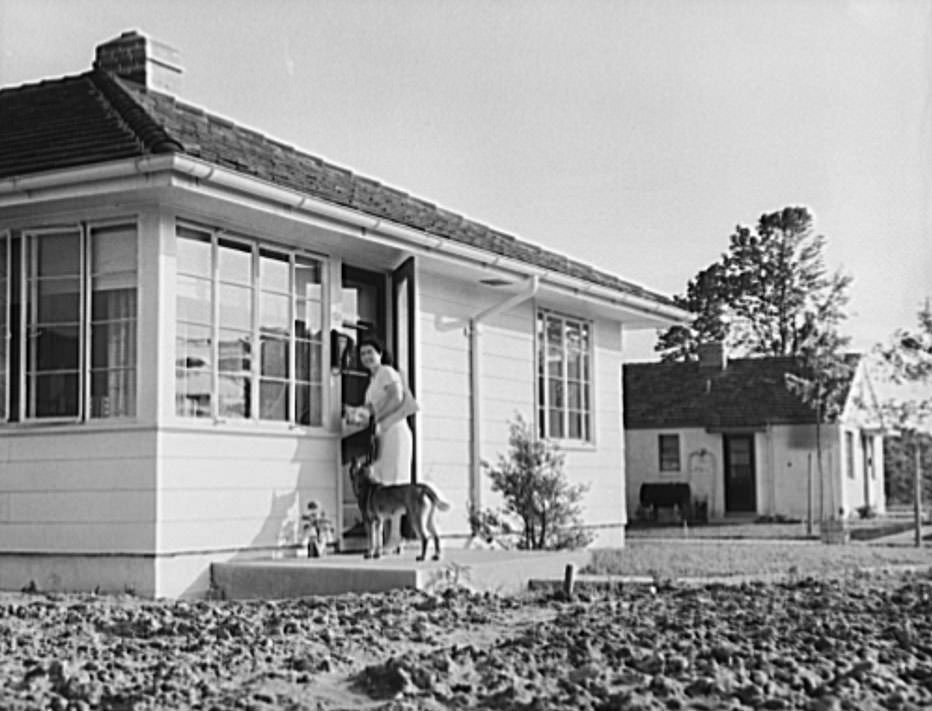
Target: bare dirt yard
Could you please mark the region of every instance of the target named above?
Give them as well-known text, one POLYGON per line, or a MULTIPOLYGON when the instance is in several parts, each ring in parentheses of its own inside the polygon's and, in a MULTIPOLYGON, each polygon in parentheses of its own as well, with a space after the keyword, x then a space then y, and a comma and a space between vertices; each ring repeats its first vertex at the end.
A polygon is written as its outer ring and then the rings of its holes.
POLYGON ((932 707, 932 579, 927 572, 874 574, 865 571, 833 578, 802 576, 789 582, 700 585, 617 585, 610 590, 580 590, 571 601, 554 592, 504 598, 451 589, 436 595, 416 591, 278 601, 147 601, 139 598, 35 593, 0 595, 0 708, 9 710, 288 709, 606 709, 915 709, 932 707))

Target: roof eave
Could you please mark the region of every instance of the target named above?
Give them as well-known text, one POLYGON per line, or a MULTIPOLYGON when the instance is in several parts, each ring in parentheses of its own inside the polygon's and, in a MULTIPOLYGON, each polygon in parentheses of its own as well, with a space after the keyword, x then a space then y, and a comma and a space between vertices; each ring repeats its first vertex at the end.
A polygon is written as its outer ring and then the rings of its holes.
POLYGON ((658 296, 656 299, 606 287, 583 279, 527 263, 345 207, 229 169, 178 153, 143 156, 99 164, 0 179, 0 208, 58 199, 92 196, 125 189, 131 184, 140 183, 152 186, 157 175, 178 179, 171 183, 192 189, 215 188, 234 201, 250 198, 281 211, 291 218, 309 222, 357 238, 397 247, 400 243, 412 252, 477 265, 493 272, 525 278, 535 276, 547 287, 576 298, 634 314, 654 328, 689 322, 692 316, 658 296))

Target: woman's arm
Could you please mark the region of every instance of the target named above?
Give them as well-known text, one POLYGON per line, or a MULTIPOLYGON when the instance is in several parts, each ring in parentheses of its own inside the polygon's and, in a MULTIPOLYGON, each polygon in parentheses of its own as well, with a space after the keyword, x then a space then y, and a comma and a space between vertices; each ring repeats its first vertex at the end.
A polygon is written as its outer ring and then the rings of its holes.
POLYGON ((378 423, 395 411, 401 406, 404 396, 404 389, 400 377, 397 373, 388 373, 384 385, 373 393, 373 399, 370 404, 374 420, 378 423))

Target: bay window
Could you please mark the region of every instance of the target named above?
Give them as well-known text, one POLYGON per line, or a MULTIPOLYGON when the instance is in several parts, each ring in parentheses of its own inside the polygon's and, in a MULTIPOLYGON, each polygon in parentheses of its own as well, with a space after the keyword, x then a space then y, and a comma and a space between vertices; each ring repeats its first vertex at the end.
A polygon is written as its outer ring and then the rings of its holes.
POLYGON ((539 311, 537 315, 538 379, 538 430, 541 437, 586 442, 592 442, 591 359, 591 328, 589 322, 548 311, 539 311))
POLYGON ((176 292, 176 414, 186 417, 210 417, 223 419, 277 421, 313 426, 322 424, 322 262, 314 257, 201 227, 179 225, 176 231, 177 243, 176 292))
POLYGON ((137 233, 135 222, 95 223, 0 233, 0 327, 4 336, 0 341, 0 421, 77 421, 136 415, 137 233))

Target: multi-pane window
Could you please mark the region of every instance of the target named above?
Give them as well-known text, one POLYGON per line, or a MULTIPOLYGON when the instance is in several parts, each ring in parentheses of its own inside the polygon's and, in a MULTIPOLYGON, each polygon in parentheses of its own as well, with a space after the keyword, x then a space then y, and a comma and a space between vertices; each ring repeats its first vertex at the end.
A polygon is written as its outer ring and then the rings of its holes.
POLYGON ((591 330, 588 322, 545 311, 539 311, 537 317, 538 365, 538 426, 541 437, 586 441, 592 441, 591 362, 591 330))
POLYGON ((675 434, 658 434, 659 466, 660 471, 680 471, 681 466, 680 459, 680 452, 679 435, 675 434))
POLYGON ((130 416, 136 413, 137 309, 137 246, 134 226, 116 225, 91 228, 90 263, 91 287, 90 322, 91 342, 91 383, 90 404, 92 417, 130 416))
POLYGON ((7 421, 9 409, 9 389, 8 381, 10 370, 10 343, 11 339, 9 314, 10 294, 10 246, 12 239, 10 233, 0 231, 0 421, 7 421))
POLYGON ((321 262, 297 255, 294 260, 295 329, 296 377, 296 417, 298 422, 306 424, 320 424, 322 419, 322 354, 321 343, 322 313, 321 308, 322 294, 321 277, 321 262))
POLYGON ((177 232, 176 413, 181 416, 280 421, 316 426, 322 423, 322 265, 319 259, 243 238, 220 235, 206 228, 179 226, 177 232))
POLYGON ((26 317, 26 418, 76 418, 80 415, 79 405, 81 389, 82 357, 82 314, 83 233, 80 227, 52 232, 28 233, 26 237, 25 311, 26 317))
POLYGON ((0 235, 0 325, 5 336, 0 343, 0 419, 7 421, 67 421, 132 416, 136 415, 137 232, 135 223, 94 224, 9 232, 0 235))

